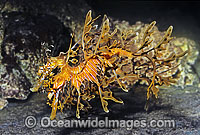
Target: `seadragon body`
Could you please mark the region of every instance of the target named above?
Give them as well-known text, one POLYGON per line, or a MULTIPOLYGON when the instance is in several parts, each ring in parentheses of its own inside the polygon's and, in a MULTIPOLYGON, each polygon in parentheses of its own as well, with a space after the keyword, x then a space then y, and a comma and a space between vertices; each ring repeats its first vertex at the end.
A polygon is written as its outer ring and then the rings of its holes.
POLYGON ((145 48, 150 45, 152 41, 150 38, 155 22, 153 22, 147 27, 140 45, 136 51, 132 52, 129 50, 125 49, 129 32, 121 33, 119 39, 117 35, 119 31, 116 29, 112 32, 110 31, 109 20, 105 14, 102 25, 98 31, 94 24, 94 21, 99 17, 92 20, 91 11, 89 11, 86 16, 85 24, 81 38, 73 47, 71 39, 69 50, 65 53, 61 52, 59 56, 55 57, 48 57, 46 64, 40 67, 38 74, 40 77, 36 85, 32 90, 35 92, 39 90, 42 85, 48 93, 48 103, 52 108, 51 119, 55 119, 57 109, 63 110, 66 105, 77 105, 76 117, 80 119, 80 110, 87 110, 89 106, 89 101, 99 95, 104 111, 109 112, 108 107, 107 109, 108 104, 107 100, 112 100, 118 103, 122 103, 124 102, 113 97, 112 92, 108 87, 113 83, 117 82, 118 86, 127 93, 128 91, 127 87, 124 82, 130 82, 133 80, 145 80, 149 85, 147 92, 147 100, 152 93, 157 97, 158 90, 157 85, 161 85, 166 83, 166 80, 160 77, 160 73, 156 72, 157 66, 163 62, 168 63, 168 70, 162 72, 167 72, 172 69, 176 68, 179 65, 171 66, 170 62, 186 54, 185 53, 176 55, 169 55, 168 59, 162 59, 162 57, 152 57, 148 54, 153 51, 154 53, 159 54, 164 49, 162 45, 168 43, 172 38, 170 37, 172 30, 172 26, 169 27, 165 35, 157 45, 147 49, 145 48), (135 71, 128 72, 123 70, 123 66, 133 63, 133 60, 141 57, 145 57, 150 65, 153 74, 150 76, 144 76, 135 71), (53 72, 56 68, 60 70, 55 73, 53 72))

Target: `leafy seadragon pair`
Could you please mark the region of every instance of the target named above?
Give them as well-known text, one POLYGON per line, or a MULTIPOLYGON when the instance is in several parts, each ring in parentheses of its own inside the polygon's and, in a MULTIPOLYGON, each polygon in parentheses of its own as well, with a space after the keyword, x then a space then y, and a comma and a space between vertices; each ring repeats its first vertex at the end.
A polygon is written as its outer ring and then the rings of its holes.
POLYGON ((80 119, 80 110, 87 110, 90 106, 89 101, 99 95, 104 112, 109 112, 108 107, 107 109, 108 104, 107 100, 112 100, 118 103, 122 103, 124 102, 112 96, 112 92, 109 88, 114 84, 117 84, 123 91, 128 92, 128 86, 133 84, 137 81, 144 81, 149 85, 147 91, 147 101, 153 93, 156 98, 159 90, 157 86, 165 84, 175 83, 175 82, 172 76, 164 76, 162 75, 168 72, 172 72, 179 65, 177 60, 188 52, 183 52, 179 54, 175 54, 174 52, 162 53, 167 51, 167 45, 172 38, 170 37, 172 32, 173 27, 170 26, 163 37, 158 44, 152 45, 153 40, 151 36, 153 32, 153 28, 156 23, 154 20, 145 30, 142 40, 137 45, 135 52, 129 50, 127 46, 135 46, 136 41, 131 36, 138 36, 132 31, 126 31, 122 32, 117 29, 111 31, 109 20, 106 15, 104 15, 102 24, 100 28, 97 28, 94 22, 98 17, 92 20, 91 11, 89 11, 86 16, 83 32, 81 38, 72 47, 72 39, 71 41, 69 49, 66 53, 62 52, 56 57, 47 57, 47 62, 39 68, 38 74, 40 77, 32 91, 35 92, 39 90, 41 86, 48 92, 48 103, 52 108, 50 119, 55 119, 57 108, 61 111, 68 105, 77 105, 76 117, 80 119), (129 70, 126 69, 127 65, 132 68, 129 70), (58 72, 54 72, 54 69, 58 69, 58 72), (164 54, 169 54, 166 56, 162 55, 164 54))

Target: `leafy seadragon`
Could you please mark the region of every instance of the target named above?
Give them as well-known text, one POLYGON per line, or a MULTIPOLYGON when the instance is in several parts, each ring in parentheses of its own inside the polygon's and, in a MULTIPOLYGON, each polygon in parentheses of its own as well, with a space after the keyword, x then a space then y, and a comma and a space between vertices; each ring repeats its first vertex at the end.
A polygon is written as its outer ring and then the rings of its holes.
POLYGON ((93 22, 99 17, 92 19, 91 10, 87 13, 82 35, 78 42, 76 42, 72 47, 72 39, 71 41, 69 49, 66 53, 62 52, 56 57, 47 57, 47 61, 45 65, 41 66, 38 73, 40 77, 36 85, 32 90, 34 92, 38 91, 41 86, 48 92, 48 103, 52 108, 51 119, 55 119, 57 109, 63 110, 64 107, 68 105, 77 105, 76 117, 80 119, 80 110, 87 110, 90 106, 89 101, 99 95, 104 112, 109 112, 107 99, 119 103, 123 103, 123 101, 114 97, 111 90, 109 88, 113 83, 117 83, 118 85, 123 91, 128 92, 127 82, 130 83, 139 80, 143 80, 147 82, 149 86, 147 90, 147 100, 152 94, 156 97, 159 90, 156 86, 160 85, 174 83, 173 78, 165 78, 160 75, 171 70, 177 68, 178 64, 175 60, 182 56, 187 52, 180 54, 174 54, 173 52, 166 57, 162 57, 162 51, 166 50, 165 45, 171 40, 172 26, 169 27, 161 41, 155 46, 150 46, 153 41, 150 37, 153 32, 153 28, 156 23, 154 20, 146 29, 140 44, 137 49, 133 52, 127 49, 125 49, 127 45, 134 45, 130 38, 128 38, 131 33, 130 31, 126 32, 121 32, 117 29, 111 31, 109 20, 106 15, 104 15, 102 24, 99 30, 93 22), (153 73, 150 76, 137 70, 144 64, 146 64, 147 70, 149 70, 153 73), (131 71, 126 71, 122 68, 127 65, 131 65, 133 67, 131 71), (163 65, 168 69, 161 72, 157 72, 157 68, 162 68, 163 65), (142 59, 146 59, 146 63, 142 63, 138 60, 142 59), (53 71, 58 68, 58 73, 53 71))

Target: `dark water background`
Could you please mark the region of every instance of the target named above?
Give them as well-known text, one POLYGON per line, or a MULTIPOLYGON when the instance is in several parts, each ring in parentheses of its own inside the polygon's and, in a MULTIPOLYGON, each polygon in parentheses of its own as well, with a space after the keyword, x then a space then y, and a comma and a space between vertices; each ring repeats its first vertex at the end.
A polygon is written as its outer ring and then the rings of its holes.
POLYGON ((107 15, 116 19, 129 21, 128 22, 131 24, 135 24, 136 21, 141 21, 145 23, 149 23, 155 20, 157 23, 158 28, 162 31, 167 29, 170 25, 174 26, 173 36, 182 37, 186 37, 194 40, 200 43, 200 37, 199 39, 200 29, 200 2, 196 1, 145 1, 123 0, 97 0, 95 1, 91 0, 87 0, 87 1, 97 14, 107 14, 107 15))

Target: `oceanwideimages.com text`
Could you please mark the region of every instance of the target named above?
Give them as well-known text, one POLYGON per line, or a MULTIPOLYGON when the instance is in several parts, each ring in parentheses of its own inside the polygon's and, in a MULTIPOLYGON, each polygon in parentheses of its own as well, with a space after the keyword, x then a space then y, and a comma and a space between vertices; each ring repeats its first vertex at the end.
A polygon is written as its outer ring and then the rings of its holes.
POLYGON ((142 127, 141 128, 147 127, 158 128, 174 128, 175 126, 175 121, 173 120, 167 119, 161 120, 152 120, 148 121, 144 119, 140 120, 112 120, 107 117, 106 117, 103 119, 99 119, 98 117, 94 118, 90 118, 82 120, 78 119, 68 120, 50 120, 50 118, 49 117, 45 117, 41 118, 38 122, 37 119, 33 116, 27 116, 25 120, 25 126, 29 128, 33 128, 34 127, 38 124, 43 128, 51 127, 55 127, 62 128, 60 127, 71 128, 124 128, 130 129, 142 127))

